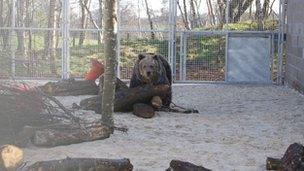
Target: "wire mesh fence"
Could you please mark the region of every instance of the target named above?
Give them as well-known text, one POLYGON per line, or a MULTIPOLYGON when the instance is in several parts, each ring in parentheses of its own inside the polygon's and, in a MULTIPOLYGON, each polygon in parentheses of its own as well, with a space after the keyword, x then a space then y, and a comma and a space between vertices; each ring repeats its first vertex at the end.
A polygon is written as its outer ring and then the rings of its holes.
POLYGON ((120 52, 120 77, 123 79, 130 79, 131 77, 132 72, 133 68, 138 56, 138 54, 143 53, 151 53, 162 54, 167 60, 168 58, 168 32, 162 31, 150 32, 152 31, 138 31, 136 32, 122 32, 120 35, 120 44, 119 48, 120 52))
MULTIPOLYGON (((272 33, 278 33, 281 20, 279 6, 279 1, 271 0, 208 0, 204 1, 196 0, 155 0, 139 0, 135 1, 125 0, 120 0, 118 8, 118 28, 117 41, 119 65, 118 75, 123 79, 129 79, 132 73, 133 67, 138 54, 147 52, 160 53, 168 59, 172 66, 175 80, 182 81, 225 81, 225 75, 226 35, 230 32, 259 31, 268 31, 272 33)), ((90 67, 90 59, 95 58, 104 61, 102 31, 103 26, 102 21, 103 10, 102 0, 71 0, 67 1, 51 0, 47 1, 37 0, 27 0, 23 1, 11 0, 0 0, 0 77, 29 77, 36 78, 41 77, 48 78, 52 77, 60 78, 63 74, 64 63, 69 62, 68 72, 71 77, 83 77, 90 67), (66 39, 64 30, 68 30, 69 35, 66 39), (67 15, 68 20, 63 20, 67 15), (65 43, 69 48, 64 47, 65 43)), ((272 47, 273 70, 277 73, 279 55, 277 51, 282 47, 275 43, 272 47)), ((278 42, 275 34, 272 42, 278 42)))
POLYGON ((204 32, 202 33, 197 33, 195 34, 191 33, 186 34, 186 41, 184 46, 186 46, 186 58, 184 63, 185 67, 184 76, 185 80, 192 81, 198 80, 199 81, 225 81, 225 62, 226 42, 226 38, 223 33, 215 34, 209 34, 204 32))

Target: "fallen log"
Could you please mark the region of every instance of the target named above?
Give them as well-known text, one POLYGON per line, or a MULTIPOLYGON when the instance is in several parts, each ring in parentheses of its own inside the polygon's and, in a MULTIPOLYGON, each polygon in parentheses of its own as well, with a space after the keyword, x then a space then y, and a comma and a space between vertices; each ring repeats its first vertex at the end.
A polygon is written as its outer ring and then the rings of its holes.
MULTIPOLYGON (((170 86, 168 85, 160 85, 156 86, 146 85, 145 86, 132 88, 124 90, 125 91, 118 91, 115 93, 114 110, 116 112, 125 112, 130 111, 133 109, 133 105, 137 103, 149 103, 153 96, 159 96, 165 94, 170 91, 170 86)), ((102 97, 100 96, 97 96, 86 99, 85 99, 80 102, 80 106, 85 110, 92 110, 96 112, 97 113, 101 113, 101 101, 102 97)))
POLYGON ((44 85, 39 87, 42 91, 50 95, 55 96, 68 96, 87 95, 97 95, 99 90, 99 88, 95 81, 83 80, 68 79, 66 80, 61 80, 57 82, 49 82, 44 85))
POLYGON ((129 159, 110 159, 90 158, 68 158, 60 160, 42 161, 37 162, 32 165, 28 166, 24 168, 20 168, 17 170, 28 171, 41 171, 39 170, 48 171, 77 171, 84 170, 105 171, 132 171, 133 169, 133 165, 131 164, 129 159))
POLYGON ((211 171, 210 169, 204 168, 205 167, 195 165, 189 162, 186 162, 178 160, 172 160, 170 163, 170 167, 165 171, 211 171))
POLYGON ((304 170, 304 146, 298 143, 293 143, 295 144, 291 144, 287 149, 284 155, 281 160, 282 162, 282 169, 285 170, 291 171, 295 170, 297 171, 304 170))
POLYGON ((32 142, 34 145, 39 146, 45 146, 49 147, 61 145, 66 145, 84 142, 104 139, 110 137, 110 134, 113 132, 110 127, 100 122, 94 122, 94 123, 82 125, 82 128, 78 126, 74 127, 70 125, 58 125, 51 127, 44 128, 40 128, 36 129, 33 135, 32 142))
POLYGON ((23 160, 23 151, 19 148, 15 146, 11 145, 5 145, 0 147, 0 170, 3 171, 11 171, 15 170, 22 164, 23 160))
POLYGON ((266 163, 266 169, 269 170, 280 170, 281 168, 281 159, 274 158, 268 157, 267 156, 266 163))
POLYGON ((295 144, 291 144, 287 149, 284 155, 281 159, 277 159, 268 157, 266 161, 266 169, 269 170, 273 170, 292 171, 300 171, 304 170, 304 146, 298 143, 293 143, 295 144))

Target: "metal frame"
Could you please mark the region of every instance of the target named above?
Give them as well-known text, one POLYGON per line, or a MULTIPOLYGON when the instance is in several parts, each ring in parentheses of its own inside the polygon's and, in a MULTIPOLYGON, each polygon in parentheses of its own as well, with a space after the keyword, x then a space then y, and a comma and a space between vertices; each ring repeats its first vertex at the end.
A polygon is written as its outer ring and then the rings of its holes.
POLYGON ((278 69, 277 76, 277 83, 278 85, 282 85, 283 83, 283 58, 284 40, 285 22, 285 0, 280 0, 279 3, 279 13, 280 21, 279 25, 278 42, 278 60, 277 67, 278 65, 277 71, 278 69))
MULTIPOLYGON (((15 55, 12 44, 12 39, 10 39, 10 44, 11 66, 11 77, 14 79, 16 76, 16 60, 15 55)), ((11 21, 11 25, 10 32, 9 33, 11 38, 13 36, 13 32, 15 29, 15 23, 16 17, 15 19, 16 15, 15 17, 16 11, 16 0, 12 0, 11 4, 12 12, 11 21)))
MULTIPOLYGON (((279 25, 279 30, 277 31, 232 31, 227 28, 222 31, 193 31, 177 30, 176 26, 177 16, 177 0, 169 0, 169 10, 170 14, 169 19, 169 29, 163 30, 153 30, 155 32, 169 33, 168 44, 168 60, 172 68, 173 79, 176 80, 176 43, 177 33, 180 33, 181 38, 180 61, 180 71, 179 75, 180 79, 178 82, 192 82, 190 81, 186 81, 186 66, 187 44, 187 39, 189 35, 201 35, 206 36, 219 35, 226 36, 226 44, 225 61, 227 61, 227 48, 229 44, 228 38, 231 33, 246 33, 257 34, 255 33, 271 34, 271 48, 272 46, 271 56, 272 60, 275 53, 274 50, 274 46, 277 46, 278 60, 277 64, 278 68, 277 78, 278 77, 277 83, 282 85, 283 71, 283 53, 284 43, 285 17, 285 0, 280 0, 279 17, 280 20, 279 25), (274 44, 274 34, 278 33, 278 40, 277 45, 274 44)), ((5 29, 10 30, 10 36, 13 36, 13 32, 16 30, 27 30, 48 31, 52 30, 61 31, 63 40, 62 41, 62 78, 69 78, 70 70, 70 56, 69 41, 71 31, 90 31, 95 32, 102 31, 102 29, 84 29, 70 28, 70 23, 69 19, 70 15, 70 0, 66 0, 62 1, 62 13, 63 15, 61 28, 33 28, 17 27, 14 25, 16 18, 16 5, 15 7, 16 0, 12 0, 12 14, 11 20, 12 24, 11 27, 0 27, 1 30, 5 29)), ((120 66, 121 56, 120 52, 121 42, 121 34, 125 32, 135 32, 140 33, 147 32, 151 32, 152 30, 146 30, 138 29, 140 30, 121 29, 120 24, 121 19, 120 8, 120 0, 118 0, 117 9, 117 46, 116 44, 117 52, 117 57, 118 61, 117 66, 117 75, 120 79, 120 66)), ((13 52, 13 48, 11 45, 11 77, 16 79, 16 64, 15 55, 13 52)), ((229 24, 229 8, 226 8, 226 24, 229 24)), ((225 80, 227 80, 227 62, 225 64, 225 80)), ((272 71, 275 64, 273 62, 270 64, 272 71)), ((226 6, 229 6, 230 0, 226 1, 226 6)), ((10 43, 13 43, 10 38, 10 43)), ((199 82, 206 82, 204 81, 196 81, 199 82)))
POLYGON ((63 39, 62 48, 62 79, 66 79, 69 78, 70 70, 70 57, 69 42, 70 24, 70 18, 69 20, 70 12, 70 2, 69 0, 65 0, 61 3, 63 3, 63 11, 62 30, 63 39))

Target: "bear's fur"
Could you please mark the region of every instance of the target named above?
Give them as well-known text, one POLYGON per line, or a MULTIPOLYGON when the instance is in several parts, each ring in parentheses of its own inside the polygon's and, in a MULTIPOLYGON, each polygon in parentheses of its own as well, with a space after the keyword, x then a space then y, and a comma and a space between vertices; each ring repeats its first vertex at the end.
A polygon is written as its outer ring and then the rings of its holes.
POLYGON ((133 70, 133 73, 130 82, 130 88, 136 87, 148 84, 155 85, 161 85, 165 84, 170 85, 170 92, 169 92, 165 95, 161 97, 162 103, 162 105, 167 107, 170 105, 172 98, 172 77, 171 68, 169 64, 164 57, 158 54, 148 53, 146 54, 139 54, 133 70))

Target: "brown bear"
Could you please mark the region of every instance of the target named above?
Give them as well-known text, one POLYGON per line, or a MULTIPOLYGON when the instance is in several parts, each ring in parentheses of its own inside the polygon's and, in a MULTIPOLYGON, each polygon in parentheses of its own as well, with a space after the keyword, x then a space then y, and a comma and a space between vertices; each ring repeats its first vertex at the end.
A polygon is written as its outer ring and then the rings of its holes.
POLYGON ((171 103, 172 97, 172 75, 171 68, 169 64, 165 58, 162 55, 150 53, 145 53, 147 54, 139 54, 133 70, 133 73, 130 82, 130 88, 131 88, 148 84, 155 85, 161 85, 165 84, 170 85, 170 91, 159 98, 160 97, 153 97, 151 100, 152 107, 159 108, 163 106, 165 107, 169 107, 171 103))

